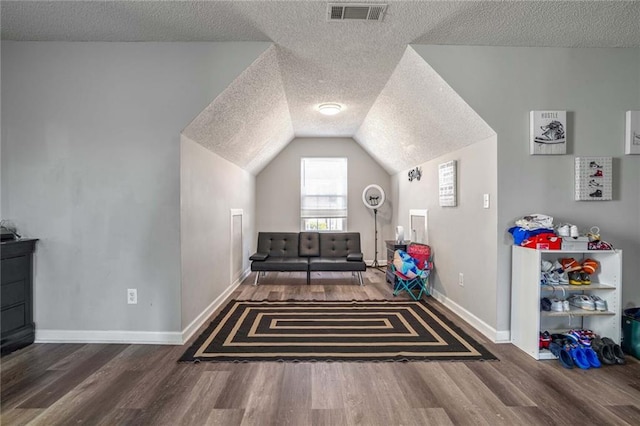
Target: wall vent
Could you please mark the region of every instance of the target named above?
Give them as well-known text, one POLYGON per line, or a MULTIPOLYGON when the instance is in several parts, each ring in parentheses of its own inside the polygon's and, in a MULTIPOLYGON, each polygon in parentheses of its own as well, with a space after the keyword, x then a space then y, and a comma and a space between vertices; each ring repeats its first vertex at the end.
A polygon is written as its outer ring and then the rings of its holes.
POLYGON ((327 10, 327 21, 348 21, 352 20, 361 21, 382 21, 386 12, 387 4, 381 4, 349 3, 329 3, 327 10))

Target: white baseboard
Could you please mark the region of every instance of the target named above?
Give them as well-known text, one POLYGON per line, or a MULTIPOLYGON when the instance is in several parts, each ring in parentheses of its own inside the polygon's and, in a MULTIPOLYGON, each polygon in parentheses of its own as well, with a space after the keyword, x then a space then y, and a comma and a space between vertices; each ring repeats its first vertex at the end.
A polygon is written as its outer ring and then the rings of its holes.
MULTIPOLYGON (((383 260, 378 260, 378 263, 380 267, 386 267, 387 265, 387 260, 385 259, 383 260)), ((371 268, 374 262, 373 260, 364 260, 365 264, 371 268)))
POLYGON ((499 331, 492 327, 469 311, 436 290, 435 289, 431 289, 432 296, 441 303, 464 320, 471 326, 495 343, 510 343, 510 330, 501 330, 499 331))
POLYGON ((204 311, 197 316, 187 327, 185 327, 181 334, 182 338, 182 344, 189 340, 191 337, 211 315, 216 309, 218 309, 227 298, 251 272, 250 268, 247 268, 242 274, 240 278, 233 283, 208 306, 206 307, 204 311))
POLYGON ((36 329, 35 338, 35 343, 97 343, 120 344, 153 344, 182 345, 192 336, 209 317, 241 283, 250 274, 250 268, 243 272, 241 277, 231 285, 219 296, 181 332, 124 331, 114 330, 56 330, 36 329))
POLYGON ((182 344, 182 334, 179 332, 164 332, 101 330, 56 330, 36 329, 35 342, 38 343, 99 343, 122 344, 159 344, 178 345, 182 344))

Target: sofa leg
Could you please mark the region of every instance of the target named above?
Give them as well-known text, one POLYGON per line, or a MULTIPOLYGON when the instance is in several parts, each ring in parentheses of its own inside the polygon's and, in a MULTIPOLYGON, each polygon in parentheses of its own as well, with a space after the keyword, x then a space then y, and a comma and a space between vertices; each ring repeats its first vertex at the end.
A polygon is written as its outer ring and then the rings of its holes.
POLYGON ((259 271, 256 271, 256 275, 255 277, 254 284, 252 285, 257 286, 258 282, 258 280, 260 273, 259 271))
POLYGON ((307 271, 307 285, 310 285, 310 271, 307 271))
POLYGON ((358 279, 360 284, 360 286, 364 286, 363 279, 361 273, 362 272, 357 272, 358 279))

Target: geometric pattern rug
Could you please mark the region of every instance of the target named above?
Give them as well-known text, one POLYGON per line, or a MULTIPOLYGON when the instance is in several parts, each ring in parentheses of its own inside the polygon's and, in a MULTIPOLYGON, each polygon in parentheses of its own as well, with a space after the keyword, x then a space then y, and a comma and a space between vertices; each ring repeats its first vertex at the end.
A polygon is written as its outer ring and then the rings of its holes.
POLYGON ((496 360, 495 356, 447 319, 432 306, 424 301, 239 301, 233 300, 223 309, 180 359, 179 362, 222 361, 242 362, 253 361, 453 361, 496 360))

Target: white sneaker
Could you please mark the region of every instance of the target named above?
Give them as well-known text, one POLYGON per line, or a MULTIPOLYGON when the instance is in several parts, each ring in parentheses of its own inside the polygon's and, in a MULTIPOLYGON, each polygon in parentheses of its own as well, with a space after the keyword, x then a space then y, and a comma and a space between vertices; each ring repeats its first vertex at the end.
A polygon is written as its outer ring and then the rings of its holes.
POLYGON ((542 260, 541 263, 541 271, 545 272, 549 272, 552 270, 553 266, 554 265, 550 262, 546 260, 542 260))
POLYGON ((563 303, 564 301, 554 298, 555 299, 551 299, 551 310, 554 311, 559 312, 563 312, 564 310, 563 303))
POLYGON ((558 278, 558 282, 560 285, 564 285, 569 284, 569 280, 567 272, 556 272, 558 271, 554 272, 558 275, 557 280, 558 278))
POLYGON ((570 237, 579 237, 579 233, 578 228, 576 225, 571 225, 570 230, 570 237))
POLYGON ((582 294, 580 295, 574 295, 569 298, 569 303, 573 306, 586 310, 591 311, 595 311, 595 302, 587 295, 582 294))
POLYGON ((570 235, 570 225, 568 224, 561 224, 563 225, 559 225, 557 231, 558 235, 564 237, 569 237, 570 235))
POLYGON ((563 307, 563 311, 567 312, 570 311, 570 305, 568 300, 563 300, 562 303, 563 307))
POLYGON ((590 297, 593 301, 595 305, 595 309, 599 311, 607 311, 607 302, 598 296, 596 295, 591 295, 590 297))

